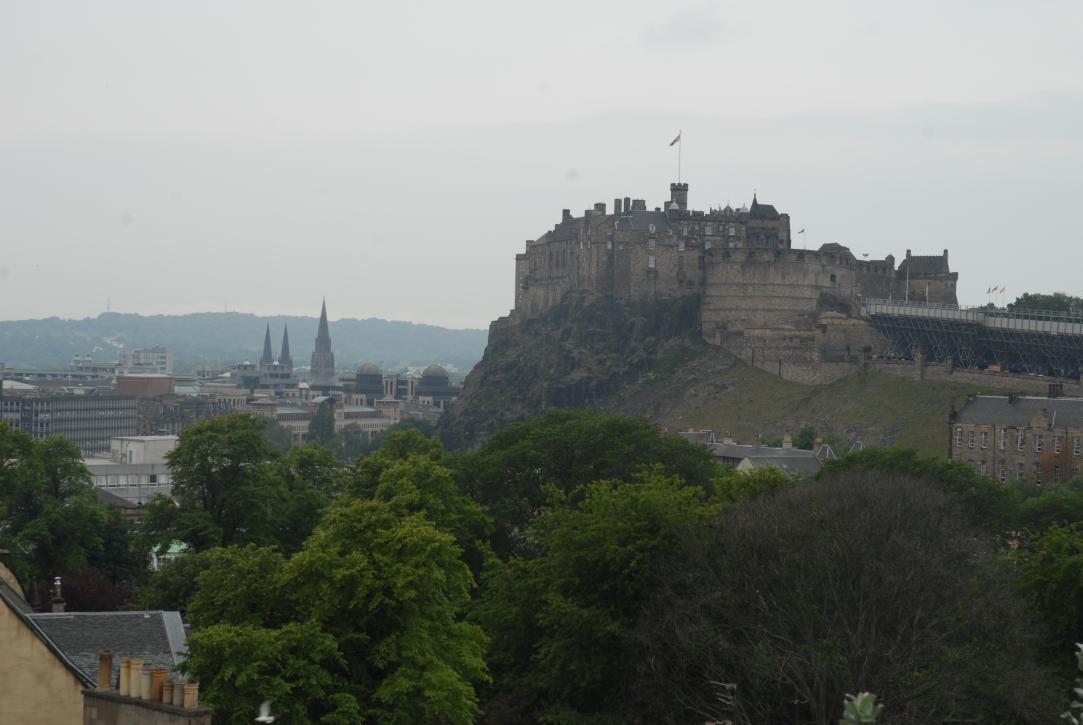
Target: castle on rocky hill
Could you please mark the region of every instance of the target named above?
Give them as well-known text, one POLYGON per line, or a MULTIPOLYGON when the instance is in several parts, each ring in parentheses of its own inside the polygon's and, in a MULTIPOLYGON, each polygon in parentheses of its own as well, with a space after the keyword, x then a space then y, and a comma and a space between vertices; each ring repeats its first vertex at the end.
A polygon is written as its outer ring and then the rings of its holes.
POLYGON ((821 380, 825 376, 816 372, 821 362, 854 362, 885 348, 883 340, 859 317, 862 297, 956 304, 957 273, 950 272, 947 249, 942 255, 912 256, 909 249, 897 268, 893 255, 881 260, 857 259, 847 247, 832 243, 815 250, 793 249, 789 216, 754 196, 750 206, 689 210, 687 183, 673 183, 665 206, 648 209, 644 199, 615 198, 611 210, 601 201, 577 217, 564 208, 560 221, 535 240, 527 240, 525 251, 515 256, 515 304, 509 323, 540 315, 563 299, 567 293, 580 290, 624 301, 640 301, 698 294, 703 338, 757 365, 794 379, 821 380))

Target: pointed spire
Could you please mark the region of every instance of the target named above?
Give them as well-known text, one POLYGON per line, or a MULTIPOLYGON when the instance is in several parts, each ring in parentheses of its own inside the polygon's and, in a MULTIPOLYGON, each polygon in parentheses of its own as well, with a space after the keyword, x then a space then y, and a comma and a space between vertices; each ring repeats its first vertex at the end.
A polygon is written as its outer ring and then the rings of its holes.
POLYGON ((326 309, 326 303, 324 299, 322 306, 317 335, 317 347, 320 340, 327 340, 329 343, 329 334, 326 309))
POLYGON ((335 385, 335 362, 329 333, 326 310, 326 303, 324 299, 314 349, 311 361, 311 375, 313 384, 323 387, 330 387, 335 385))
POLYGON ((271 342, 269 324, 268 324, 266 329, 262 355, 260 361, 260 366, 265 366, 270 365, 274 362, 271 342))
POLYGON ((289 347, 288 332, 288 326, 284 325, 284 329, 280 354, 279 359, 280 364, 288 368, 292 368, 293 365, 289 347))

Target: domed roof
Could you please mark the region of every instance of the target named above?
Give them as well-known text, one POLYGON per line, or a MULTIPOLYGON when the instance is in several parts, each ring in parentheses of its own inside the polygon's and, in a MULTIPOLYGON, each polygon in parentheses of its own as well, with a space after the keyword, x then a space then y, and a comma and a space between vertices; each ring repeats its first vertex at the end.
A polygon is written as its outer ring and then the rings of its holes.
POLYGON ((433 364, 425 368, 422 373, 422 377, 448 377, 448 372, 441 366, 437 364, 433 364))
POLYGON ((357 375, 378 375, 382 376, 382 371, 378 366, 371 362, 364 362, 357 370, 357 375))

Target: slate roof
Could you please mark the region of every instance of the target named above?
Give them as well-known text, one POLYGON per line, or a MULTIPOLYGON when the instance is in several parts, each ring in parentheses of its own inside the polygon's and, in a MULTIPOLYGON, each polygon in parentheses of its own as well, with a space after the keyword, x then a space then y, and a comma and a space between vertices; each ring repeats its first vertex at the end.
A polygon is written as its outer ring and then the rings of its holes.
POLYGON ((121 659, 125 657, 138 658, 155 665, 172 669, 182 661, 186 645, 186 635, 179 612, 149 611, 116 611, 104 612, 34 613, 26 615, 74 664, 83 673, 93 681, 97 678, 98 654, 101 649, 110 649, 114 655, 112 681, 116 680, 121 659))
POLYGON ((799 474, 803 477, 814 475, 821 467, 821 462, 814 451, 794 448, 781 448, 740 444, 721 444, 708 446, 715 457, 725 460, 742 462, 747 459, 755 469, 766 465, 774 467, 790 475, 799 474))
POLYGON ((1034 416, 1044 409, 1053 421, 1054 428, 1083 428, 1083 398, 1014 397, 1014 402, 1007 396, 985 396, 979 395, 972 398, 958 413, 956 421, 966 424, 989 424, 1010 427, 1028 427, 1034 416))
POLYGON ((911 256, 904 259, 900 264, 898 270, 904 272, 909 269, 911 275, 946 274, 950 272, 947 259, 941 255, 932 255, 928 256, 911 256))
POLYGON ((669 227, 669 220, 665 212, 634 210, 627 213, 622 213, 617 219, 615 228, 619 231, 636 231, 649 232, 650 225, 654 223, 656 233, 664 233, 669 227))
POLYGON ((776 209, 773 205, 759 203, 755 195, 754 196, 753 203, 748 210, 749 218, 754 219, 759 219, 774 220, 779 219, 780 216, 776 209))

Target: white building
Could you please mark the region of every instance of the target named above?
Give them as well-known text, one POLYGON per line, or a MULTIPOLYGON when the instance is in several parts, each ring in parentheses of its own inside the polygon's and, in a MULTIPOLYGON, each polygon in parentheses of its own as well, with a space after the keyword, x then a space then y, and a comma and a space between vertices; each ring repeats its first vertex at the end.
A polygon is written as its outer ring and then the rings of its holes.
POLYGON ((171 375, 173 371, 173 355, 161 345, 153 348, 122 351, 119 356, 118 366, 123 373, 132 374, 152 374, 171 375))
POLYGON ((177 447, 178 437, 170 435, 160 436, 135 436, 112 438, 109 458, 90 458, 83 461, 90 472, 94 486, 105 489, 118 496, 138 505, 144 505, 155 495, 171 496, 172 476, 165 456, 177 447))

